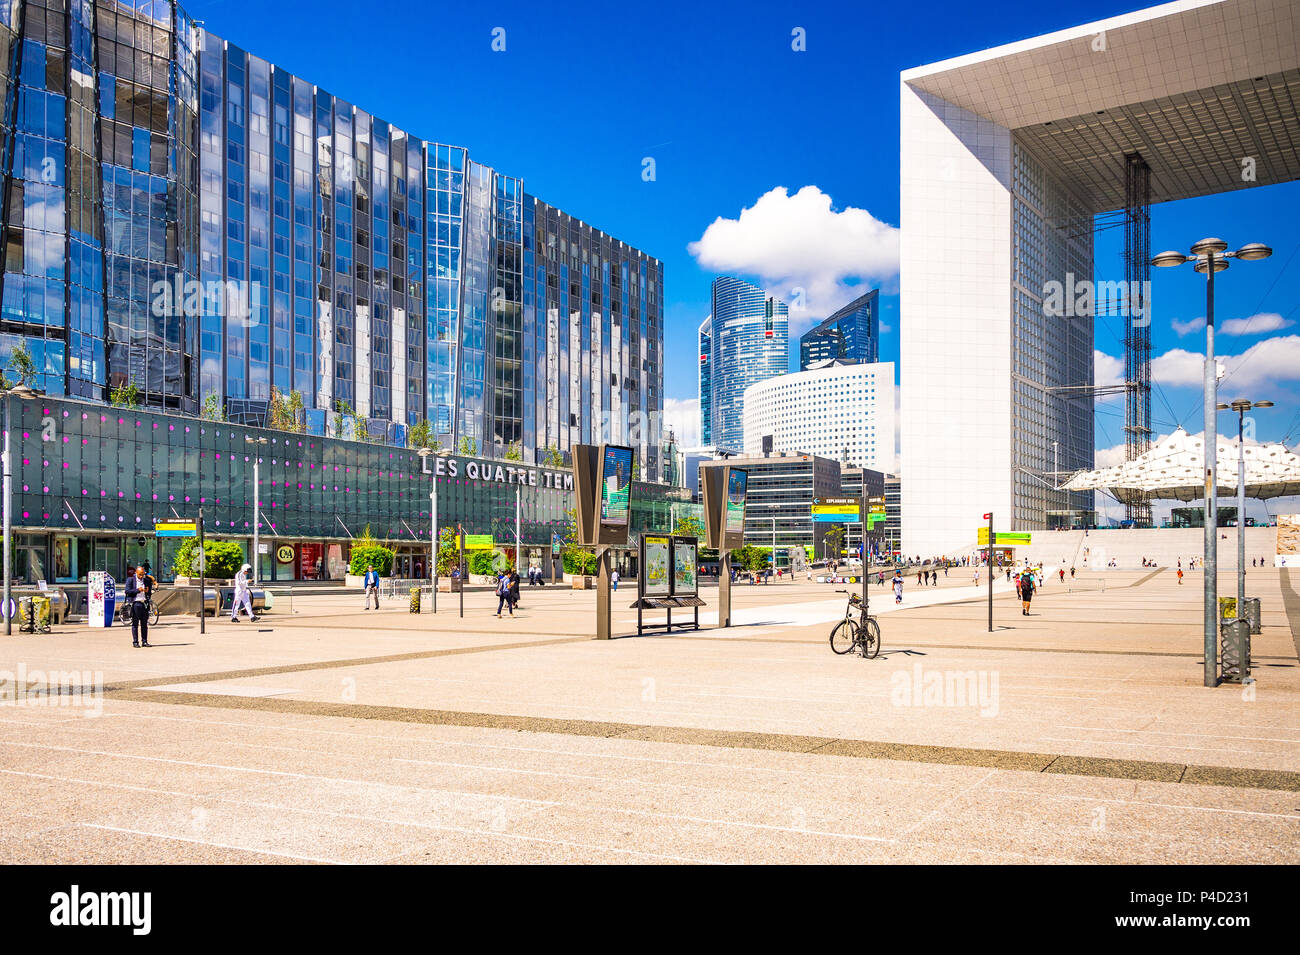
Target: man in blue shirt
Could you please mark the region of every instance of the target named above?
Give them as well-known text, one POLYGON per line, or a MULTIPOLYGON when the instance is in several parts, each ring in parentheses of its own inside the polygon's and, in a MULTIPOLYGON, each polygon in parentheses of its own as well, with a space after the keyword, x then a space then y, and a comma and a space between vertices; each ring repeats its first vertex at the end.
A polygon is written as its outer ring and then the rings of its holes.
POLYGON ((374 609, 379 609, 379 588, 380 576, 371 564, 368 567, 363 579, 363 585, 365 593, 365 610, 371 609, 371 596, 373 593, 374 601, 374 609))

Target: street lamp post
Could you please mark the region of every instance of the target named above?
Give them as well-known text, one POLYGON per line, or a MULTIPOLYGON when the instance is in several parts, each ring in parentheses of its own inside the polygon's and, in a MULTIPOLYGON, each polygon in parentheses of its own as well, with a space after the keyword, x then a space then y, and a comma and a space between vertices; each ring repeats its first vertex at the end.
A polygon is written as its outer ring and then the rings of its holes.
POLYGON ((254 467, 253 538, 253 578, 251 586, 257 588, 260 565, 260 478, 258 446, 269 444, 266 436, 245 436, 245 442, 254 447, 253 463, 254 467))
POLYGON ((1272 249, 1260 243, 1250 243, 1235 251, 1228 251, 1226 241, 1216 238, 1206 238, 1192 245, 1190 256, 1176 251, 1165 251, 1152 258, 1151 265, 1158 267, 1173 267, 1192 261, 1195 271, 1206 274, 1206 355, 1204 365, 1204 423, 1203 446, 1205 457, 1204 480, 1204 571, 1203 596, 1204 686, 1211 687, 1218 685, 1217 648, 1217 526, 1215 502, 1217 486, 1217 431, 1215 415, 1217 408, 1217 365, 1214 352, 1214 277, 1217 272, 1227 269, 1232 258, 1249 261, 1266 258, 1272 254, 1272 249))
POLYGON ((14 610, 11 605, 12 531, 12 459, 10 443, 10 396, 16 396, 21 400, 31 400, 43 393, 22 383, 12 388, 0 390, 3 402, 3 488, 2 492, 3 528, 3 612, 5 620, 5 635, 11 635, 14 610))
MULTIPOLYGON (((430 505, 431 509, 431 552, 430 575, 432 583, 432 612, 436 614, 437 608, 438 571, 437 566, 438 542, 437 509, 437 473, 435 467, 431 475, 430 505)), ((441 449, 435 450, 427 446, 419 450, 419 456, 426 460, 431 454, 440 457, 448 457, 452 453, 447 449, 441 449)))
POLYGON ((1237 614, 1239 618, 1244 616, 1245 590, 1245 573, 1244 569, 1245 549, 1245 492, 1244 415, 1253 408, 1271 408, 1275 404, 1271 401, 1252 401, 1238 398, 1229 404, 1217 403, 1217 410, 1231 410, 1237 412, 1239 420, 1238 439, 1239 459, 1238 463, 1237 512, 1238 537, 1237 546, 1238 577, 1237 598, 1237 614))

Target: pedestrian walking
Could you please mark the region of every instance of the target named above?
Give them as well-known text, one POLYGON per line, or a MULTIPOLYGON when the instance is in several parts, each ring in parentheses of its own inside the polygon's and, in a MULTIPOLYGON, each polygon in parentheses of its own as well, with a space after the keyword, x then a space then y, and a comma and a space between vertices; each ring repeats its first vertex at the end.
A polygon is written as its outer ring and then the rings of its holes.
POLYGON ((369 564, 363 578, 363 586, 365 598, 364 610, 371 610, 371 598, 373 594, 374 609, 379 609, 379 594, 380 576, 373 566, 369 564))
POLYGON ((1062 584, 1065 578, 1065 570, 1063 567, 1059 569, 1059 579, 1062 584))
POLYGON ((499 575, 495 592, 498 597, 498 605, 496 613, 496 617, 500 618, 503 606, 508 609, 512 617, 513 615, 513 605, 510 599, 510 588, 508 575, 503 572, 499 575))
POLYGON ((152 647, 148 640, 148 603, 152 596, 155 580, 148 574, 144 565, 140 563, 133 574, 127 577, 125 584, 125 598, 130 608, 130 613, 133 647, 152 647))
POLYGON ((903 596, 903 579, 900 572, 896 572, 892 580, 892 586, 896 604, 901 604, 903 596))
POLYGON ((507 576, 507 580, 512 612, 517 609, 521 599, 520 588, 520 578, 516 570, 512 567, 507 576))
POLYGON ((611 571, 610 580, 611 586, 613 591, 617 591, 620 578, 618 571, 616 569, 611 571))
POLYGON ((1177 579, 1177 583, 1181 586, 1183 582, 1184 573, 1180 566, 1176 572, 1177 579))
POLYGON ((1027 571, 1019 580, 1019 595, 1022 602, 1022 614, 1029 617, 1029 610, 1031 602, 1035 589, 1034 575, 1031 571, 1027 571))
POLYGON ((231 622, 239 622, 239 611, 242 607, 246 612, 251 623, 258 620, 252 609, 249 575, 251 564, 244 563, 234 579, 234 589, 231 622))
POLYGON ((1076 568, 1072 565, 1069 571, 1072 581, 1075 577, 1076 573, 1076 568))

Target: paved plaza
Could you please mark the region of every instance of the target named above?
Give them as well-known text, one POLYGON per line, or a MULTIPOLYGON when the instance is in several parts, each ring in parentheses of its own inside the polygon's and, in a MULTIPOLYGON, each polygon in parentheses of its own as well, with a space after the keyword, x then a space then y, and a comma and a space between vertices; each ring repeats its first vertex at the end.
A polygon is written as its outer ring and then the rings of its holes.
POLYGON ((1300 863, 1300 573, 1272 570, 1252 572, 1248 591, 1263 598, 1263 633, 1254 638, 1255 686, 1202 687, 1199 574, 1179 585, 1172 571, 1112 572, 1047 583, 1024 618, 1005 579, 995 589, 995 632, 987 632, 986 588, 974 588, 969 570, 953 569, 934 589, 908 581, 901 607, 872 583, 872 610, 879 611, 885 649, 875 661, 832 654, 826 635, 845 604, 844 587, 805 581, 734 587, 734 627, 713 627, 716 590, 706 589, 701 631, 635 637, 634 587, 617 591, 613 641, 594 641, 594 592, 524 587, 520 613, 498 620, 490 593, 469 591, 461 619, 455 595, 440 594, 438 614, 410 615, 405 596, 363 613, 359 593, 300 594, 255 624, 168 618, 153 632, 154 649, 132 649, 128 632, 68 625, 47 636, 15 635, 0 644, 0 671, 89 689, 67 706, 32 697, 0 707, 0 862, 903 862, 1300 863))

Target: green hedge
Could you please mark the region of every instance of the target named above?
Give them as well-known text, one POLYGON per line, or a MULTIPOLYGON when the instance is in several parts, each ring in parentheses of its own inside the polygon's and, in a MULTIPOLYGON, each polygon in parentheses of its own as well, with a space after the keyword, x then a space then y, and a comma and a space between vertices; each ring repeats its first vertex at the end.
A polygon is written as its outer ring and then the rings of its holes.
POLYGON ((362 576, 366 571, 368 566, 373 565, 381 575, 388 575, 391 569, 394 554, 391 549, 375 544, 354 544, 351 551, 348 572, 355 576, 362 576))
MULTIPOLYGON (((242 547, 236 542, 214 540, 206 540, 203 549, 206 556, 206 577, 217 579, 229 579, 235 576, 246 559, 242 547)), ((197 577, 199 573, 196 560, 199 548, 197 538, 187 538, 178 550, 173 561, 173 573, 177 576, 197 577)))
POLYGON ((598 558, 594 552, 574 548, 566 550, 563 555, 564 572, 575 575, 592 575, 596 573, 598 566, 598 558))

